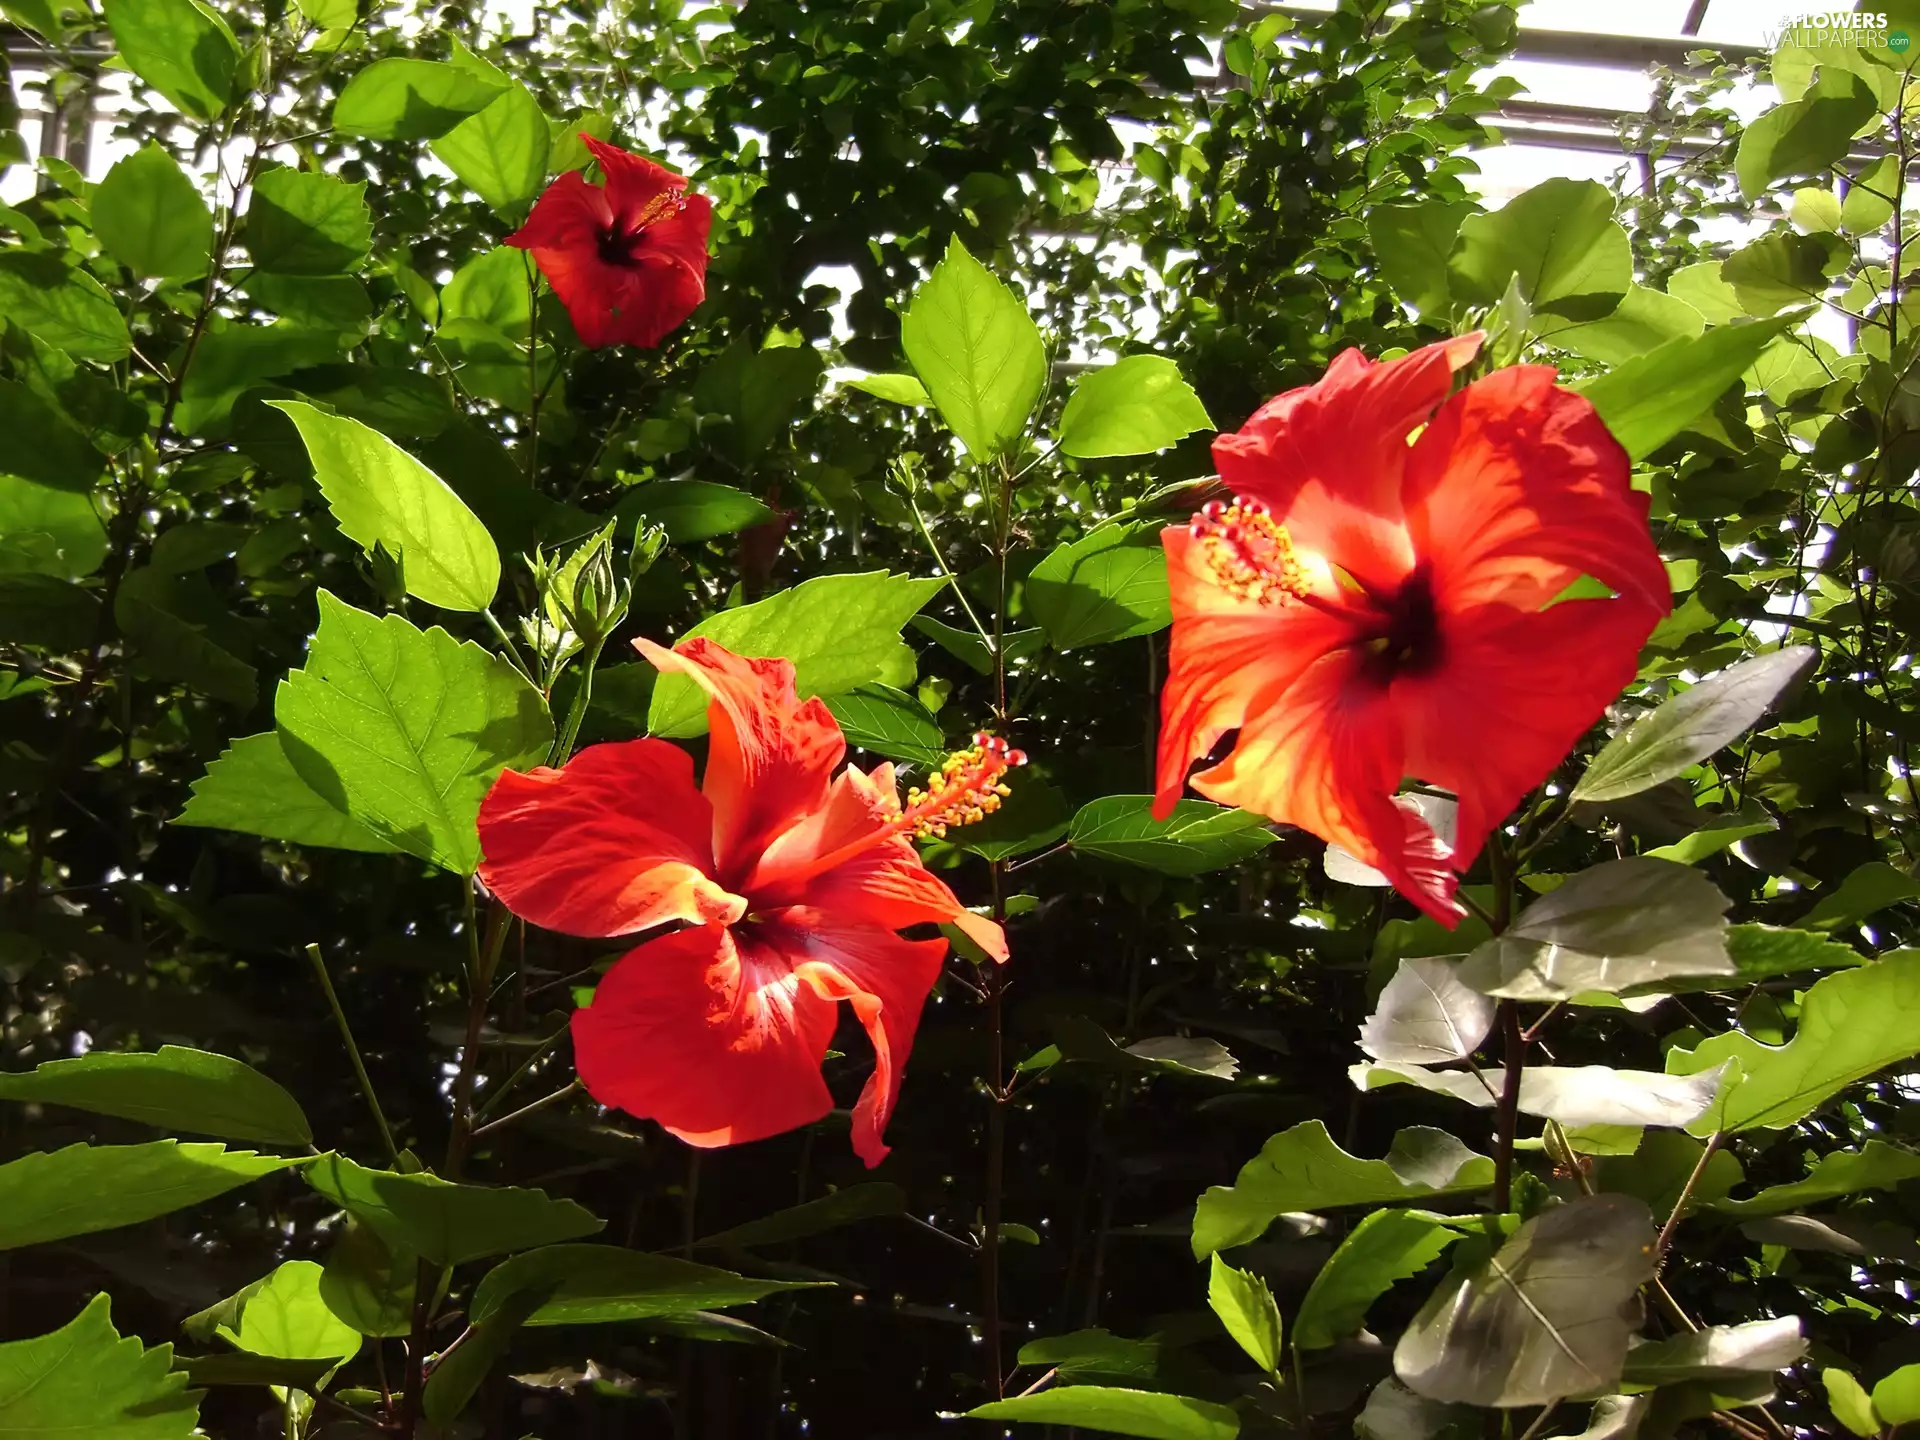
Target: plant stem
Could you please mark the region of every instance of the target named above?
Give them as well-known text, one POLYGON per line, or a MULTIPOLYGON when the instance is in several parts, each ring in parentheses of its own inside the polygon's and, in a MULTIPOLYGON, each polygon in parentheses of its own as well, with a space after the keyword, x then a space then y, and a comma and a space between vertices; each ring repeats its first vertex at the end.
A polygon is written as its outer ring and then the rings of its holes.
MULTIPOLYGON (((1520 1027, 1518 1001, 1504 1000, 1499 1004, 1497 1023, 1504 1038, 1504 1079, 1497 1110, 1495 1149, 1496 1170, 1493 1199, 1495 1212, 1504 1213, 1511 1208, 1511 1191, 1521 1083, 1529 1040, 1520 1027)), ((1489 864, 1494 890, 1494 909, 1488 920, 1490 930, 1497 936, 1511 923, 1513 904, 1512 882, 1513 876, 1512 860, 1506 850, 1503 837, 1496 834, 1488 844, 1489 864)))
POLYGON ((478 1126, 472 1130, 472 1138, 477 1139, 564 1099, 583 1088, 580 1080, 576 1079, 568 1085, 486 1124, 478 1126))
POLYGON ((947 564, 913 493, 908 491, 906 497, 912 514, 930 553, 942 573, 948 580, 955 595, 976 631, 992 653, 996 666, 1000 664, 997 637, 999 627, 997 623, 994 634, 990 635, 969 602, 959 579, 947 564))
POLYGON ((531 683, 538 684, 534 679, 532 671, 523 658, 511 637, 491 610, 488 608, 480 611, 490 629, 501 644, 510 662, 531 683))
POLYGON ((319 944, 309 944, 305 948, 311 960, 347 1049, 358 1083, 375 1119, 391 1164, 398 1164, 399 1151, 375 1090, 332 983, 319 944))
POLYGON ((1725 1132, 1715 1131, 1708 1139, 1696 1164, 1675 1201, 1671 1211, 1659 1234, 1655 1247, 1656 1261, 1663 1262, 1671 1243, 1674 1232, 1684 1215, 1692 1194, 1702 1179, 1710 1163, 1723 1142, 1725 1132))
POLYGON ((549 763, 554 766, 561 766, 571 755, 588 707, 594 671, 608 637, 603 634, 593 642, 586 652, 575 692, 572 698, 562 733, 555 745, 549 763))
POLYGON ((497 899, 490 900, 484 944, 478 931, 473 883, 466 884, 466 928, 469 939, 468 1024, 454 1085, 451 1127, 442 1178, 457 1180, 473 1135, 473 1094, 478 1077, 480 1044, 485 1023, 492 976, 510 927, 511 915, 497 899))
POLYGON ((475 1110, 474 1121, 476 1125, 487 1117, 539 1062, 551 1053, 567 1033, 567 1027, 563 1026, 544 1042, 484 1101, 475 1110))

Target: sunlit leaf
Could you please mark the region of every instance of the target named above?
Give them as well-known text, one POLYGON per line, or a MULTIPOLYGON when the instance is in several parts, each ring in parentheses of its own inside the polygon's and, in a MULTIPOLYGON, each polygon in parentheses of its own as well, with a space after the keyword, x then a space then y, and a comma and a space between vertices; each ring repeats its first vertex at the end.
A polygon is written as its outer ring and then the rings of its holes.
POLYGON ((95 1050, 81 1057, 44 1062, 28 1073, 0 1074, 0 1099, 62 1106, 133 1120, 161 1128, 243 1141, 301 1147, 311 1144, 313 1136, 300 1106, 282 1086, 237 1059, 193 1049, 164 1045, 156 1053, 95 1050))
POLYGON ((1720 1199, 1709 1208, 1742 1218, 1780 1214, 1817 1205, 1825 1201, 1869 1189, 1890 1190, 1906 1181, 1920 1178, 1920 1156, 1879 1139, 1869 1139, 1859 1151, 1837 1151, 1820 1157, 1802 1180, 1769 1187, 1746 1200, 1720 1199))
POLYGON ((506 83, 452 64, 407 58, 378 59, 354 75, 336 101, 332 113, 333 129, 342 134, 382 140, 430 140, 445 134, 469 116, 484 110, 507 89, 506 83))
POLYGON ((1459 960, 1446 957, 1413 957, 1400 959, 1395 974, 1381 992, 1372 1015, 1360 1026, 1360 1048, 1380 1061, 1428 1065, 1465 1059, 1483 1043, 1494 1021, 1497 1006, 1491 998, 1463 984, 1458 976, 1459 960))
POLYGON ((226 1148, 218 1144, 165 1140, 135 1145, 72 1145, 54 1152, 34 1152, 0 1166, 0 1251, 128 1225, 197 1204, 263 1176, 305 1162, 226 1148))
POLYGON ((1164 629, 1172 620, 1165 558, 1157 526, 1120 524, 1103 526, 1076 541, 1059 546, 1034 568, 1027 580, 1027 605, 1054 645, 1063 650, 1140 636, 1164 629))
POLYGON ((286 755, 277 731, 236 739, 209 767, 206 774, 192 784, 190 800, 173 824, 232 830, 308 845, 384 854, 399 849, 324 798, 296 771, 286 755))
POLYGON ((97 235, 110 254, 138 276, 188 280, 206 273, 213 239, 213 217, 199 190, 165 149, 152 142, 114 164, 93 197, 92 214, 97 235))
MULTIPOLYGON (((1719 1071, 1683 1076, 1594 1065, 1569 1067, 1533 1066, 1521 1071, 1519 1110, 1570 1126, 1601 1124, 1685 1126, 1706 1111, 1722 1078, 1719 1071)), ((1356 1086, 1366 1091, 1404 1082, 1487 1109, 1498 1101, 1498 1090, 1486 1077, 1468 1071, 1430 1070, 1418 1065, 1356 1064, 1349 1072, 1356 1086)))
POLYGON ((1073 1384, 985 1404, 965 1413, 966 1418, 1076 1427, 1102 1433, 1138 1437, 1142 1440, 1233 1440, 1239 1433, 1239 1418, 1233 1410, 1211 1402, 1164 1393, 1073 1384))
POLYGON ((1755 1372, 1771 1372, 1787 1368, 1802 1359, 1807 1347, 1800 1318, 1790 1316, 1729 1326, 1711 1326, 1636 1347, 1629 1352, 1621 1379, 1628 1385, 1660 1386, 1687 1380, 1713 1380, 1755 1372))
POLYGON ((1515 279, 1534 312, 1570 320, 1592 320, 1611 313, 1632 284, 1632 255, 1625 231, 1612 218, 1616 198, 1596 181, 1555 178, 1529 188, 1496 211, 1464 217, 1449 259, 1450 288, 1455 298, 1482 305, 1496 305, 1515 279))
POLYGON ((1216 1252, 1210 1259, 1209 1304, 1235 1342, 1268 1374, 1277 1373, 1283 1354, 1283 1325, 1279 1310, 1266 1283, 1258 1277, 1227 1264, 1216 1252))
POLYGON ((104 11, 117 50, 130 69, 188 116, 204 120, 215 118, 238 97, 242 54, 232 31, 218 13, 197 0, 106 0, 104 11))
POLYGON ((1294 1320, 1293 1343, 1300 1349, 1327 1348, 1359 1330, 1372 1303, 1399 1281, 1420 1273, 1460 1238, 1461 1232, 1437 1216, 1413 1210, 1383 1209, 1367 1215, 1352 1229, 1315 1277, 1294 1320))
POLYGON ((784 1291, 808 1288, 812 1283, 751 1278, 673 1257, 595 1244, 558 1244, 527 1251, 492 1268, 475 1289, 471 1305, 472 1320, 482 1322, 501 1312, 515 1295, 535 1291, 546 1297, 521 1322, 533 1326, 613 1322, 744 1304, 784 1291))
POLYGON ((1134 355, 1085 373, 1076 385, 1061 414, 1057 433, 1063 453, 1082 458, 1143 455, 1169 448, 1189 434, 1212 424, 1202 403, 1171 360, 1151 355, 1134 355))
POLYGON ((492 1255, 527 1249, 598 1232, 605 1223, 571 1200, 552 1198, 539 1189, 455 1184, 426 1173, 402 1173, 367 1169, 331 1153, 315 1161, 304 1171, 307 1183, 365 1223, 389 1245, 404 1249, 438 1265, 452 1265, 492 1255))
POLYGON ((188 1377, 172 1370, 172 1347, 164 1344, 147 1350, 136 1336, 120 1337, 111 1323, 109 1296, 97 1294, 72 1321, 51 1333, 0 1345, 0 1435, 19 1438, 83 1435, 90 1440, 186 1440, 197 1432, 199 1393, 188 1389, 188 1377))
POLYGON ((972 257, 956 235, 927 281, 917 289, 901 322, 901 344, 942 417, 977 462, 1009 448, 1019 439, 1047 381, 1047 358, 1041 335, 1021 301, 972 257))
POLYGON ((1275 838, 1263 817, 1200 800, 1180 800, 1166 821, 1156 821, 1151 814, 1153 796, 1107 796, 1089 803, 1076 812, 1066 838, 1079 853, 1172 875, 1197 875, 1233 866, 1271 844, 1275 838))

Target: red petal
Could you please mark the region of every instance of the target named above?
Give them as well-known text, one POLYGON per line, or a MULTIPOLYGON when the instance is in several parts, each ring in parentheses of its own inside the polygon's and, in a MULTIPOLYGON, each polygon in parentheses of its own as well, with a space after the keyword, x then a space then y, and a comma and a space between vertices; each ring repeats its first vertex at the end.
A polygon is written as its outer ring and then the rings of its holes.
POLYGON ((948 948, 943 941, 908 942, 881 928, 849 925, 821 911, 796 908, 777 912, 767 932, 797 965, 797 972, 824 998, 849 1001, 875 1050, 875 1067, 853 1109, 852 1146, 869 1168, 879 1164, 888 1152, 882 1136, 897 1099, 922 1009, 937 978, 948 948))
POLYGON ((597 250, 599 236, 612 224, 613 214, 603 190, 587 183, 579 173, 571 171, 561 176, 542 193, 524 225, 502 243, 527 250, 597 250))
POLYGON ((663 195, 677 194, 687 189, 687 179, 649 159, 582 132, 580 138, 600 166, 604 176, 606 201, 613 214, 623 222, 644 213, 651 202, 663 195))
POLYGON ((515 914, 543 927, 581 936, 623 935, 671 921, 728 923, 744 913, 745 901, 712 881, 711 810, 693 784, 691 757, 666 741, 646 739, 584 748, 561 770, 542 767, 526 774, 504 771, 484 799, 477 822, 484 856, 479 877, 515 914))
POLYGON ((649 942, 622 958, 602 981, 591 1005, 574 1013, 571 1025, 579 1077, 596 1101, 657 1122, 692 1145, 714 1147, 759 1139, 817 1121, 830 1113, 833 1101, 819 1071, 835 1026, 834 1006, 795 974, 787 959, 764 944, 717 925, 684 930, 649 942))
POLYGON ((689 195, 675 212, 645 229, 636 251, 637 257, 643 260, 656 257, 671 262, 690 273, 702 297, 704 293, 703 279, 708 261, 708 247, 712 216, 712 201, 704 195, 689 195))
POLYGON ((1155 817, 1165 820, 1182 793, 1191 761, 1208 753, 1225 733, 1242 727, 1320 657, 1355 638, 1354 624, 1299 603, 1264 605, 1229 592, 1214 573, 1187 528, 1181 525, 1162 532, 1168 559, 1173 620, 1156 768, 1155 817))
POLYGON ((714 811, 714 850, 722 877, 746 877, 776 836, 826 803, 830 776, 844 755, 844 740, 836 721, 820 699, 798 700, 792 663, 783 659, 748 659, 704 638, 692 638, 670 651, 641 638, 633 644, 660 672, 687 674, 708 693, 711 740, 703 790, 714 811))
MULTIPOLYGON (((1314 660, 1291 684, 1260 693, 1230 755, 1221 764, 1193 778, 1192 787, 1211 798, 1305 828, 1385 874, 1395 887, 1441 923, 1452 926, 1463 912, 1453 900, 1456 878, 1446 863, 1446 849, 1414 809, 1396 805, 1393 796, 1406 769, 1402 721, 1390 691, 1365 677, 1363 653, 1349 648, 1314 660)), ((1485 730, 1487 708, 1472 722, 1485 730)))
POLYGON ((1413 447, 1405 484, 1408 519, 1416 548, 1431 566, 1435 593, 1443 609, 1458 609, 1500 601, 1524 611, 1540 611, 1584 573, 1663 612, 1670 606, 1670 582, 1649 533, 1649 497, 1631 489, 1629 460, 1586 398, 1557 387, 1550 367, 1505 368, 1478 380, 1451 398, 1413 447))
POLYGON ((1407 736, 1406 770, 1460 797, 1453 864, 1462 871, 1473 863, 1492 828, 1502 823, 1529 790, 1546 778, 1636 674, 1639 651, 1664 610, 1623 598, 1566 601, 1531 615, 1497 603, 1443 619, 1443 664, 1433 675, 1396 681, 1393 696, 1407 736))

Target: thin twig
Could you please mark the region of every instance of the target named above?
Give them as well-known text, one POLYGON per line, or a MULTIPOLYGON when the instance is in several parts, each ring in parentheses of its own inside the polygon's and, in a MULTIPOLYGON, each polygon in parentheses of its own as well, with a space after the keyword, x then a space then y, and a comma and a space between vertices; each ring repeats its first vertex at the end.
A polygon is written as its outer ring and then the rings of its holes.
POLYGON ((1662 1262, 1668 1252, 1674 1232, 1684 1215, 1693 1193, 1704 1176, 1710 1162, 1717 1153, 1724 1138, 1724 1132, 1716 1130, 1708 1139, 1696 1164, 1675 1201, 1670 1213, 1659 1234, 1656 1244, 1656 1260, 1662 1262))
POLYGON ((345 1044, 360 1087, 377 1124, 391 1163, 398 1165, 400 1153, 359 1050, 332 983, 320 948, 316 943, 305 946, 345 1044))
POLYGON ((568 1085, 486 1124, 479 1126, 471 1131, 471 1139, 475 1140, 553 1104, 583 1089, 582 1082, 577 1078, 568 1085))

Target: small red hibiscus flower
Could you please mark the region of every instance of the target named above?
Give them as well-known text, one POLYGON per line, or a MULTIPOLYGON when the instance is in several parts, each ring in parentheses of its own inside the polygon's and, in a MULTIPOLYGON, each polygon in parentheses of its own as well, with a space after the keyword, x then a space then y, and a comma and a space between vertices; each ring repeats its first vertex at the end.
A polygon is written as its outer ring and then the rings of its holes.
POLYGON ((678 925, 621 957, 571 1024, 579 1076, 594 1099, 659 1124, 696 1147, 738 1144, 800 1127, 828 1115, 833 1103, 820 1071, 844 999, 874 1046, 875 1066, 853 1110, 852 1145, 870 1167, 888 1153, 882 1135, 898 1094, 920 1014, 948 950, 945 939, 905 940, 896 931, 927 922, 952 922, 998 961, 1008 955, 1002 928, 969 912, 921 863, 911 841, 998 808, 1004 773, 1025 757, 985 735, 901 804, 891 764, 834 773, 846 750, 840 728, 820 699, 799 702, 790 661, 744 658, 698 637, 671 649, 634 642, 659 671, 688 675, 709 694, 710 754, 699 788, 688 752, 656 738, 586 747, 561 768, 502 773, 480 809, 481 878, 515 915, 547 928, 594 938, 678 925))
POLYGON ((583 134, 581 138, 598 162, 606 179, 603 186, 590 185, 577 170, 564 174, 542 193, 524 226, 504 242, 529 251, 565 307, 582 342, 593 349, 621 343, 653 349, 703 301, 712 205, 708 197, 687 194, 687 180, 647 159, 583 134))
POLYGON ((1337 356, 1320 382, 1276 397, 1212 449, 1222 479, 1236 496, 1165 532, 1174 621, 1158 758, 1156 814, 1169 814, 1195 760, 1237 731, 1226 757, 1190 779, 1201 794, 1311 831, 1383 873, 1426 912, 1450 926, 1462 914, 1453 892, 1494 828, 1560 761, 1636 673, 1638 650, 1671 603, 1669 581, 1648 529, 1648 498, 1631 489, 1628 459, 1587 400, 1558 386, 1550 367, 1502 368, 1450 395, 1453 374, 1479 351, 1476 334, 1375 364, 1354 349, 1337 356), (1411 776, 1458 796, 1457 835, 1449 848, 1398 790, 1411 776), (1563 599, 1586 576, 1611 594, 1563 599))

